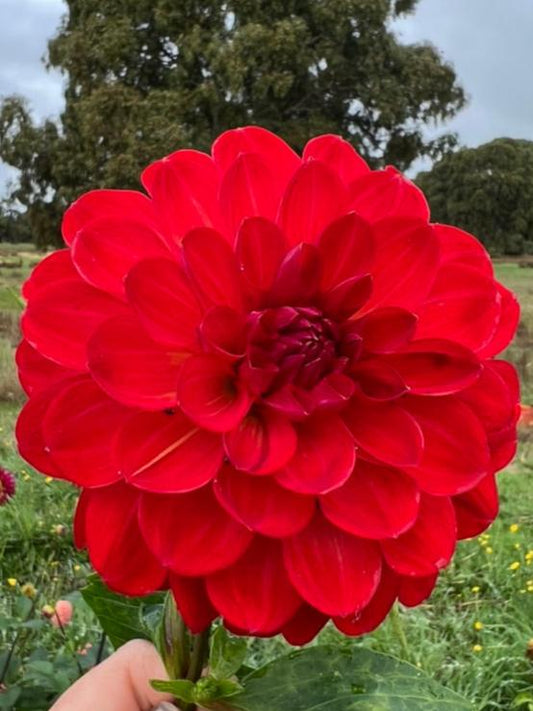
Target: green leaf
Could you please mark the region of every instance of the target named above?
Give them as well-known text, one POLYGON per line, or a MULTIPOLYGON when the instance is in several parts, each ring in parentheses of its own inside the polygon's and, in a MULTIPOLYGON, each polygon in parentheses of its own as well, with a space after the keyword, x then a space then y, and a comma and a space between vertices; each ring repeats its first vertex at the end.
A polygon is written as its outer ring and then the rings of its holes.
POLYGON ((193 695, 194 702, 205 706, 209 707, 212 702, 232 697, 241 692, 243 687, 237 682, 228 679, 218 680, 210 676, 201 679, 196 683, 193 695))
POLYGON ((97 575, 93 574, 89 576, 87 586, 80 591, 85 601, 93 611, 110 640, 112 645, 116 648, 133 639, 151 639, 151 629, 147 626, 144 614, 149 608, 149 619, 153 621, 154 607, 159 605, 162 611, 164 593, 158 593, 141 598, 127 597, 114 593, 107 588, 97 575))
POLYGON ((18 687, 14 686, 4 690, 0 690, 0 709, 11 710, 19 697, 22 690, 18 687))
POLYGON ((294 652, 270 663, 243 679, 244 692, 232 699, 230 708, 246 711, 271 711, 275 709, 289 709, 293 711, 429 711, 473 711, 470 703, 436 683, 415 667, 387 656, 357 647, 343 649, 330 646, 318 646, 294 652))
POLYGON ((211 674, 215 679, 225 679, 236 673, 243 663, 245 659, 247 651, 247 643, 245 639, 231 636, 221 624, 213 633, 210 640, 210 649, 209 666, 211 674))
POLYGON ((189 680, 180 679, 168 681, 162 680, 151 680, 151 686, 157 691, 171 694, 178 699, 186 703, 194 703, 195 699, 194 698, 195 684, 189 680))

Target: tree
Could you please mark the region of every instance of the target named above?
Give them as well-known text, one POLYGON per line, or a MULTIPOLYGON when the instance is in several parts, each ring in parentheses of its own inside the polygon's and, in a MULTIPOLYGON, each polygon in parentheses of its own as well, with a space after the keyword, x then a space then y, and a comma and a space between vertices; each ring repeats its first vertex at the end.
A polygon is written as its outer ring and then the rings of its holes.
MULTIPOLYGON (((464 105, 464 95, 453 70, 430 45, 401 45, 390 29, 390 22, 400 14, 413 12, 418 0, 135 0, 67 0, 69 10, 49 48, 49 64, 67 74, 66 105, 53 145, 46 144, 52 158, 52 176, 46 178, 56 204, 62 207, 84 191, 97 186, 136 187, 140 169, 151 160, 188 144, 205 150, 223 129, 254 122, 276 131, 298 149, 313 135, 324 131, 344 134, 374 165, 391 162, 404 169, 422 155, 438 156, 454 137, 430 140, 423 135, 424 125, 451 117, 464 105)), ((19 135, 15 129, 0 147, 0 157, 25 171, 25 161, 18 155, 19 135)), ((36 133, 33 145, 40 145, 44 128, 31 127, 36 133)))
POLYGON ((476 148, 462 149, 445 157, 429 171, 419 174, 416 181, 424 192, 430 204, 434 221, 455 224, 476 235, 493 254, 519 255, 527 251, 533 254, 533 142, 506 138, 500 138, 476 148))

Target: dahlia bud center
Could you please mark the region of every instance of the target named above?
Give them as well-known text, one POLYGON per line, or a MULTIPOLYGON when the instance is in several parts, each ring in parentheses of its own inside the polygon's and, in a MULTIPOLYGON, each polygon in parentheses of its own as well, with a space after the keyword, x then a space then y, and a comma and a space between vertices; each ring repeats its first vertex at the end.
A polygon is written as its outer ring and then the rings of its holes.
POLYGON ((337 324, 323 315, 320 310, 312 307, 280 307, 252 313, 250 317, 250 327, 248 341, 248 356, 251 364, 256 368, 275 369, 277 373, 271 388, 275 389, 288 382, 292 382, 305 389, 310 389, 328 374, 342 370, 347 360, 339 355, 339 328, 337 324))

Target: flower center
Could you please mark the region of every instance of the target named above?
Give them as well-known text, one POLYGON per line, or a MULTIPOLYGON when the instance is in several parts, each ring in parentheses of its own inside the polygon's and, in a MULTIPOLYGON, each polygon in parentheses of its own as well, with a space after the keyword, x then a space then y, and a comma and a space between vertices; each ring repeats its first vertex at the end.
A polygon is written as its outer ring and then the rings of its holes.
POLYGON ((339 355, 338 348, 340 336, 338 325, 323 315, 320 310, 310 307, 279 307, 251 313, 249 323, 248 356, 251 366, 256 369, 268 371, 272 376, 268 388, 273 391, 290 381, 305 389, 310 389, 329 373, 343 370, 348 360, 345 356, 339 355))

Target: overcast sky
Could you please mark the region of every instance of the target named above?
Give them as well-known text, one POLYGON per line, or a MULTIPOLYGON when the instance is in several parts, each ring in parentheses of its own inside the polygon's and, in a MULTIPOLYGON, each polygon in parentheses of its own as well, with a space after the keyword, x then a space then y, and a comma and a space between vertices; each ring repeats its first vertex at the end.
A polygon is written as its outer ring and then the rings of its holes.
MULTIPOLYGON (((533 0, 420 0, 417 13, 398 22, 397 31, 405 43, 430 40, 453 65, 470 98, 470 104, 446 127, 458 132, 462 143, 474 146, 500 136, 533 139, 533 84, 530 76, 533 63, 533 0)), ((21 94, 29 100, 34 116, 39 119, 60 113, 62 103, 62 79, 59 74, 47 72, 40 61, 46 50, 47 39, 54 34, 65 8, 63 0, 0 0, 0 97, 14 93, 21 94)), ((11 173, 0 163, 0 191, 11 173)))

